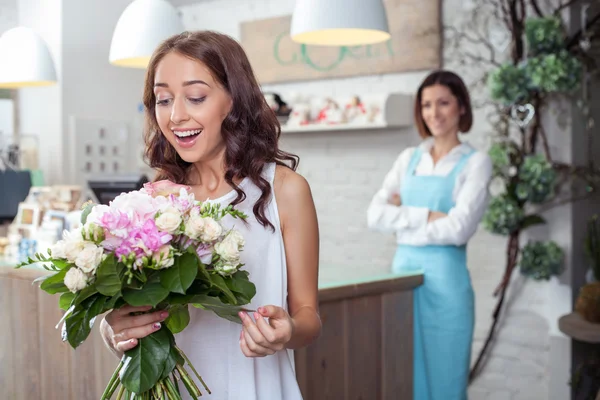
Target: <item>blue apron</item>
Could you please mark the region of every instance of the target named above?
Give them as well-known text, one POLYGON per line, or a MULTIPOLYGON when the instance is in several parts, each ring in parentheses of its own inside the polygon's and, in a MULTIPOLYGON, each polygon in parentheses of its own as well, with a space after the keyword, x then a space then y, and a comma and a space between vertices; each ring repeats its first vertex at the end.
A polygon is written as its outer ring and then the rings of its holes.
MULTIPOLYGON (((399 245, 393 260, 392 268, 393 272, 421 270, 424 274, 424 283, 414 291, 414 400, 467 400, 467 390, 474 322, 474 296, 470 277, 466 263, 466 246, 438 245, 417 246, 399 245)), ((447 176, 416 176, 415 171, 423 153, 417 148, 412 156, 400 189, 402 205, 406 206, 425 207, 432 211, 447 213, 454 207, 453 194, 456 178, 473 152, 464 155, 447 176)))

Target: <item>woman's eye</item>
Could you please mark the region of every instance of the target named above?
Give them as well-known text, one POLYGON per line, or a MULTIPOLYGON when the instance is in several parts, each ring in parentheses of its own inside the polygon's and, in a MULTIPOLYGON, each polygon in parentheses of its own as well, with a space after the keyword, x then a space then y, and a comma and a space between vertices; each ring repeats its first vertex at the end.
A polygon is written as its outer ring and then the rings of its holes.
POLYGON ((169 103, 171 99, 160 99, 162 100, 157 100, 156 103, 157 105, 161 105, 160 106, 169 104, 169 103))
POLYGON ((200 97, 202 98, 189 98, 189 100, 190 102, 195 104, 202 103, 205 99, 205 97, 200 97))

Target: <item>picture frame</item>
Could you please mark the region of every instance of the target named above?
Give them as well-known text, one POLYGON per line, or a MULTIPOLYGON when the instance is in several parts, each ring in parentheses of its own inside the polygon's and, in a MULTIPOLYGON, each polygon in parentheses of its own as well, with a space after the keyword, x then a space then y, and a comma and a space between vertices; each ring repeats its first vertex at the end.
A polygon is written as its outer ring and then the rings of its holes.
POLYGON ((62 210, 48 210, 44 212, 43 220, 41 224, 44 229, 54 229, 57 233, 57 237, 61 237, 63 230, 68 229, 67 212, 62 210))
POLYGON ((52 195, 52 188, 47 186, 32 186, 29 191, 29 193, 25 201, 26 203, 35 204, 43 204, 47 202, 52 195))
POLYGON ((38 204, 34 204, 22 202, 18 204, 18 209, 14 224, 20 227, 24 227, 37 228, 40 224, 40 220, 41 210, 38 204))

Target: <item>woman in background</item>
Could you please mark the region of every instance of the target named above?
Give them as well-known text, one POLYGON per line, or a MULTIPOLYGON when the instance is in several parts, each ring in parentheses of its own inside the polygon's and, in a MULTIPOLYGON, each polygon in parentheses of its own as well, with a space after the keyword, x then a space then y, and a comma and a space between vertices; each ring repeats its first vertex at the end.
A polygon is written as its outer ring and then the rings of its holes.
POLYGON ((459 139, 459 132, 467 133, 472 125, 472 112, 469 94, 462 79, 452 72, 442 70, 431 73, 423 82, 416 93, 414 112, 417 129, 424 140, 418 147, 405 149, 399 156, 372 200, 368 210, 368 224, 371 229, 396 233, 398 246, 391 269, 396 272, 421 270, 424 275, 424 284, 414 291, 414 400, 466 400, 474 319, 474 296, 466 261, 466 244, 475 232, 487 206, 488 196, 487 187, 491 176, 492 164, 486 153, 477 151, 459 139))

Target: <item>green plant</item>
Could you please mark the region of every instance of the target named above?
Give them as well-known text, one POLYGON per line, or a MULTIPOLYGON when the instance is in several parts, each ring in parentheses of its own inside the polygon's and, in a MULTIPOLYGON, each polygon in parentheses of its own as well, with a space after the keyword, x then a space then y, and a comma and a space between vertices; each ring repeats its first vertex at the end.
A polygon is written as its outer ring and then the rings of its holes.
MULTIPOLYGON (((479 108, 489 112, 488 118, 498 138, 489 151, 493 164, 493 179, 489 187, 492 198, 483 219, 483 226, 491 232, 507 236, 505 269, 501 281, 493 293, 498 299, 487 336, 471 370, 470 382, 476 377, 484 363, 504 311, 503 307, 514 270, 519 266, 522 273, 537 279, 546 279, 563 271, 562 251, 556 243, 530 243, 519 251, 521 235, 528 227, 546 222, 539 214, 554 207, 586 198, 600 185, 600 171, 595 164, 592 150, 588 150, 588 164, 573 165, 553 160, 545 127, 549 110, 558 98, 578 97, 579 115, 574 115, 587 121, 584 134, 591 140, 592 116, 589 112, 590 88, 590 76, 600 71, 600 65, 588 51, 600 42, 600 13, 596 10, 582 16, 581 26, 577 31, 567 33, 562 17, 579 11, 580 3, 567 1, 549 11, 536 0, 490 0, 477 3, 460 28, 450 27, 449 46, 463 66, 465 59, 482 66, 481 70, 473 69, 471 87, 481 93, 482 85, 486 85, 490 95, 481 99, 479 108), (499 26, 504 27, 504 34, 509 40, 504 52, 494 41, 484 39, 499 26), (473 51, 473 43, 480 44, 477 53, 473 51), (563 184, 568 185, 569 190, 560 190, 563 184), (523 111, 527 111, 527 118, 521 119, 523 111), (583 84, 586 90, 577 91, 583 84)), ((594 257, 598 260, 598 251, 594 257)))
POLYGON ((600 282, 600 219, 598 215, 594 215, 588 222, 586 239, 585 240, 585 246, 586 252, 592 264, 591 266, 596 280, 600 282))
POLYGON ((564 255, 562 249, 553 241, 545 242, 529 242, 522 250, 519 265, 522 274, 536 280, 548 280, 553 276, 559 276, 564 270, 564 262, 563 264, 564 255))
POLYGON ((578 59, 565 50, 560 50, 559 52, 541 55, 529 59, 525 68, 531 87, 543 92, 549 93, 558 92, 571 93, 578 89, 581 78, 582 66, 578 59))
POLYGON ((540 204, 550 199, 554 193, 554 188, 556 181, 556 173, 551 164, 543 155, 536 154, 525 157, 518 174, 519 180, 516 190, 517 197, 521 200, 527 200, 534 204, 540 204))
POLYGON ((525 35, 529 49, 529 53, 533 55, 537 55, 557 51, 561 49, 564 45, 564 33, 560 19, 554 16, 539 18, 530 18, 525 21, 525 35))
POLYGON ((507 235, 515 231, 519 228, 524 215, 523 211, 517 202, 508 195, 503 195, 493 198, 490 202, 488 209, 483 219, 483 226, 492 233, 507 235))
POLYGON ((489 80, 490 94, 493 99, 501 102, 506 105, 516 104, 515 103, 528 101, 530 96, 531 82, 526 70, 520 66, 516 66, 510 63, 506 63, 490 74, 489 80))

